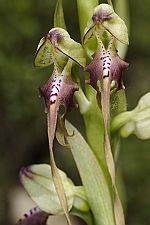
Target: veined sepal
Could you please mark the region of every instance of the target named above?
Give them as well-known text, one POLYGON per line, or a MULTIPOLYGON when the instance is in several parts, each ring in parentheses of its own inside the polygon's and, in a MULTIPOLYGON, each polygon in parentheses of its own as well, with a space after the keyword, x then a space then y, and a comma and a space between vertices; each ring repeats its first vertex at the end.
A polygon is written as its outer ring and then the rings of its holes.
POLYGON ((113 7, 107 4, 101 4, 95 8, 93 14, 92 19, 91 17, 87 23, 87 28, 86 26, 84 33, 83 41, 84 45, 94 34, 95 37, 95 32, 98 32, 101 37, 104 31, 108 31, 111 35, 121 42, 125 44, 128 44, 128 33, 127 28, 124 22, 114 11, 113 7))
POLYGON ((84 51, 81 45, 70 38, 70 36, 67 31, 62 28, 57 27, 50 30, 47 35, 44 36, 40 41, 35 55, 34 64, 37 67, 45 67, 50 65, 54 63, 54 65, 55 65, 62 70, 67 62, 69 58, 73 60, 76 63, 83 67, 84 67, 86 62, 85 59, 84 51))

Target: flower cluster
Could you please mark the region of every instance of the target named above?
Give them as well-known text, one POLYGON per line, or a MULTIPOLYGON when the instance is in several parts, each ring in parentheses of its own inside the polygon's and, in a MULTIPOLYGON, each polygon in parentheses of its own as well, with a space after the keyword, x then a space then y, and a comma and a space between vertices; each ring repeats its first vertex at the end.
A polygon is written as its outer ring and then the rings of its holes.
MULTIPOLYGON (((61 128, 67 133, 64 122, 65 115, 74 105, 73 97, 75 92, 81 87, 74 81, 72 74, 72 67, 76 64, 84 68, 90 75, 90 80, 87 82, 96 90, 98 103, 102 112, 104 127, 104 152, 106 161, 105 165, 109 173, 110 179, 113 185, 109 188, 115 193, 115 200, 117 204, 112 205, 112 210, 111 217, 116 216, 112 220, 113 224, 124 225, 124 219, 121 212, 119 218, 117 210, 122 210, 115 184, 115 179, 112 174, 115 173, 115 169, 108 134, 111 85, 115 81, 115 91, 123 88, 122 73, 128 68, 128 64, 119 57, 116 46, 116 40, 128 45, 128 35, 126 26, 122 19, 114 12, 113 7, 107 4, 101 4, 94 9, 93 15, 89 19, 85 28, 83 39, 83 46, 73 40, 65 29, 58 27, 52 29, 41 39, 37 49, 34 61, 35 67, 46 67, 53 64, 53 72, 45 83, 39 89, 41 97, 43 97, 45 101, 47 117, 51 167, 45 164, 37 165, 32 165, 31 167, 23 168, 20 173, 21 182, 31 197, 38 207, 30 211, 30 215, 27 214, 24 219, 18 222, 18 224, 37 224, 42 225, 46 224, 48 216, 52 214, 65 214, 69 225, 71 224, 68 216, 68 212, 73 213, 75 208, 75 214, 83 218, 91 218, 91 213, 92 207, 90 208, 86 194, 83 186, 77 187, 71 181, 63 172, 57 169, 53 155, 53 144, 57 129, 59 120, 61 118, 61 128), (89 43, 92 37, 96 40, 96 45, 94 50, 89 49, 89 43), (65 108, 65 112, 60 118, 58 115, 59 109, 62 104, 65 108), (87 66, 86 63, 87 58, 91 60, 87 66), (85 217, 81 213, 87 213, 85 217)), ((102 175, 104 182, 106 177, 102 175)), ((80 102, 78 102, 80 107, 80 102)))

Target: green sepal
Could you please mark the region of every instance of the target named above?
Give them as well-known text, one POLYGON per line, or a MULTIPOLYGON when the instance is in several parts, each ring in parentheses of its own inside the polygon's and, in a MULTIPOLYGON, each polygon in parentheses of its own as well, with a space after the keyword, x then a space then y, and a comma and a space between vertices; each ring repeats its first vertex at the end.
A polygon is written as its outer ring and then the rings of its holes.
POLYGON ((90 18, 85 29, 84 34, 84 43, 85 43, 90 39, 92 35, 95 35, 95 29, 99 34, 101 37, 103 33, 106 30, 119 41, 125 44, 128 44, 128 33, 127 28, 123 20, 116 14, 111 6, 107 4, 101 4, 95 8, 94 11, 92 18, 90 18))
POLYGON ((86 62, 84 51, 80 43, 75 42, 74 40, 70 38, 70 36, 67 31, 64 30, 60 28, 53 28, 59 30, 60 35, 64 38, 63 39, 57 42, 57 46, 55 46, 57 49, 68 57, 70 58, 76 63, 83 67, 85 66, 86 62))
POLYGON ((53 57, 52 48, 53 50, 50 40, 45 41, 45 37, 43 37, 40 41, 38 45, 34 60, 34 66, 37 67, 45 67, 51 65, 53 62, 53 57))
POLYGON ((85 58, 84 51, 81 45, 70 38, 70 36, 66 30, 56 27, 58 28, 55 28, 51 29, 47 35, 41 39, 36 52, 34 61, 34 65, 37 67, 46 67, 54 63, 56 67, 62 70, 67 62, 68 58, 72 59, 74 62, 84 67, 86 62, 85 58))
POLYGON ((128 35, 128 31, 126 26, 123 20, 115 13, 113 13, 112 18, 112 19, 103 22, 103 27, 119 41, 123 43, 124 44, 128 45, 129 44, 128 35))

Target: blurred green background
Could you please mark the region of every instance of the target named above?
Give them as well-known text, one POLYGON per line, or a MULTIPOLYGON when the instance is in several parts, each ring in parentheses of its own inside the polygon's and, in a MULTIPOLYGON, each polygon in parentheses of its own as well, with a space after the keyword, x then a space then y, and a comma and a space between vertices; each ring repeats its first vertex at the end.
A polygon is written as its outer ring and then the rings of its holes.
MULTIPOLYGON (((46 81, 48 75, 51 72, 49 68, 41 70, 33 68, 33 60, 35 51, 40 38, 46 34, 49 29, 53 27, 53 17, 55 6, 55 0, 0 0, 0 100, 1 104, 0 113, 0 128, 1 146, 0 167, 0 225, 13 225, 10 215, 10 201, 9 196, 14 187, 19 184, 18 174, 20 167, 35 163, 48 162, 48 153, 44 107, 43 100, 38 98, 38 88, 42 83, 46 81)), ((150 180, 149 176, 150 170, 150 141, 144 141, 138 140, 134 135, 126 139, 122 140, 121 153, 119 160, 123 175, 126 192, 127 203, 126 218, 128 225, 150 225, 150 180)), ((135 107, 139 98, 144 94, 150 90, 150 46, 149 42, 150 32, 150 27, 149 23, 150 19, 150 0, 134 0, 129 1, 130 17, 130 44, 126 60, 131 64, 124 77, 128 102, 128 109, 135 107)), ((77 41, 79 41, 78 21, 75 0, 63 0, 64 4, 65 17, 68 30, 73 38, 77 41)), ((58 165, 69 173, 71 177, 77 177, 77 172, 72 170, 72 164, 74 163, 64 156, 63 163, 61 158, 67 153, 63 151, 59 153, 58 165)), ((74 110, 75 115, 74 125, 82 127, 77 110, 74 110)), ((72 112, 69 117, 72 121, 72 112)), ((77 184, 80 181, 75 179, 77 184)))

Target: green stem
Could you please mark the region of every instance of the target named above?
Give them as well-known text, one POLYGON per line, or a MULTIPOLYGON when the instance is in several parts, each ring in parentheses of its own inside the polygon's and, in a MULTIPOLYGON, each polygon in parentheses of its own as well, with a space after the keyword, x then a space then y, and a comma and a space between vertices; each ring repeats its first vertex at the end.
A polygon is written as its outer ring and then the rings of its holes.
POLYGON ((104 134, 104 125, 101 111, 97 105, 96 92, 90 85, 87 85, 86 88, 86 95, 88 99, 89 102, 91 103, 89 109, 83 114, 83 118, 85 126, 87 140, 93 151, 97 159, 103 168, 105 168, 104 157, 104 142, 103 138, 104 134))

